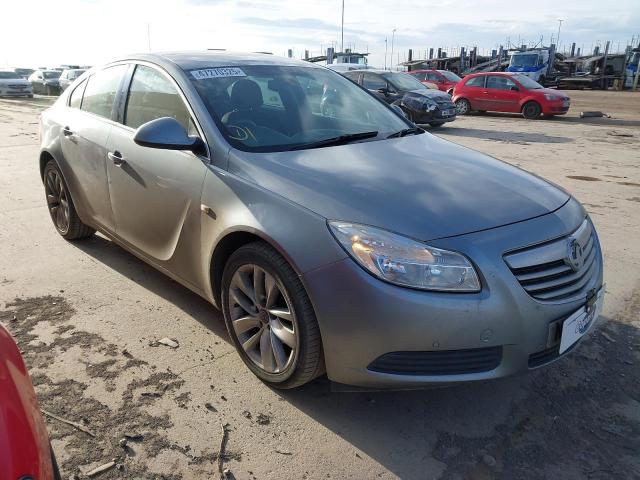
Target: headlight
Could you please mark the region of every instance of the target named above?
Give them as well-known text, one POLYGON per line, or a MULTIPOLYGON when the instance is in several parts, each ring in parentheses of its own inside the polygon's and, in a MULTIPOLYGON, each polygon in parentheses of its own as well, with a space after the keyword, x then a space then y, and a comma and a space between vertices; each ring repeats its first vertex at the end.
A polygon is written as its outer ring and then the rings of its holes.
POLYGON ((461 254, 432 247, 403 236, 370 226, 337 221, 333 221, 328 223, 332 232, 345 249, 361 266, 381 279, 398 285, 428 290, 466 292, 476 292, 481 290, 478 275, 469 260, 461 254))
POLYGON ((552 101, 561 99, 562 98, 558 96, 553 94, 544 94, 544 96, 547 100, 552 101))

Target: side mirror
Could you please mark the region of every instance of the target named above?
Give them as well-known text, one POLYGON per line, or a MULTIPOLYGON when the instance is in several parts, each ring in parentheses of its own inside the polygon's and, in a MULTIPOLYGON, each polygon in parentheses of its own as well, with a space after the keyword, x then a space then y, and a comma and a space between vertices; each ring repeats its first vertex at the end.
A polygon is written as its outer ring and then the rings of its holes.
POLYGON ((515 91, 519 91, 519 87, 517 86, 512 86, 510 90, 515 91))
POLYGON ((377 89, 377 92, 386 96, 387 94, 388 96, 389 92, 388 88, 384 87, 377 89))
POLYGON ((203 142, 199 137, 190 137, 184 127, 174 118, 170 117, 163 117, 146 123, 140 126, 135 133, 134 138, 134 142, 139 145, 150 148, 173 150, 184 150, 195 151, 202 147, 203 142))

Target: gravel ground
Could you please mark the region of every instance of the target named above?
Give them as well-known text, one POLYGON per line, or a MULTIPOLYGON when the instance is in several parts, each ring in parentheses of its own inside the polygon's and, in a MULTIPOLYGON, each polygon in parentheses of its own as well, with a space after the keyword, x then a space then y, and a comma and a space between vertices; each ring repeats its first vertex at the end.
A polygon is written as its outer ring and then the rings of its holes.
POLYGON ((48 416, 46 420, 64 478, 85 478, 88 471, 115 459, 116 466, 97 477, 101 479, 211 479, 227 468, 237 479, 404 478, 430 479, 543 478, 566 479, 640 478, 640 119, 640 93, 570 92, 574 103, 568 117, 530 122, 511 115, 471 115, 433 132, 443 138, 487 153, 557 182, 583 201, 598 228, 605 255, 606 302, 603 318, 576 352, 546 369, 498 381, 450 388, 408 392, 339 393, 323 378, 295 392, 278 392, 265 387, 248 372, 229 343, 221 315, 206 302, 100 236, 81 243, 67 243, 57 235, 49 219, 37 169, 38 113, 50 100, 0 100, 0 321, 9 327, 24 352, 43 410, 84 426, 88 433, 48 416), (604 109, 614 118, 579 119, 579 111, 604 109), (176 349, 156 342, 167 336, 180 344, 176 349))

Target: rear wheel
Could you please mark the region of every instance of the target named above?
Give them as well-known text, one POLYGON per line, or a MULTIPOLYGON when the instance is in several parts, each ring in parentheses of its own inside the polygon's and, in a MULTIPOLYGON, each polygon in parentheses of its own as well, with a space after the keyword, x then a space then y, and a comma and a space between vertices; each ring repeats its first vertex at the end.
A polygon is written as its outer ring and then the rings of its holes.
POLYGON ((522 113, 525 118, 530 119, 536 119, 540 117, 541 113, 541 109, 540 105, 536 102, 530 101, 525 104, 522 108, 522 113))
POLYGON ((230 256, 223 274, 221 303, 227 328, 235 346, 242 359, 252 372, 265 383, 276 388, 287 389, 303 385, 323 373, 324 367, 320 332, 313 308, 304 288, 294 270, 280 254, 263 242, 254 242, 240 248, 230 256))
POLYGON ((468 100, 467 100, 463 98, 458 100, 457 100, 455 104, 456 106, 456 110, 458 115, 465 115, 471 112, 471 106, 468 100))
POLYGON ((74 240, 88 237, 94 234, 95 230, 83 223, 78 216, 72 199, 65 181, 59 168, 54 160, 49 160, 44 169, 44 182, 47 204, 51 218, 59 234, 64 238, 68 240, 74 240))

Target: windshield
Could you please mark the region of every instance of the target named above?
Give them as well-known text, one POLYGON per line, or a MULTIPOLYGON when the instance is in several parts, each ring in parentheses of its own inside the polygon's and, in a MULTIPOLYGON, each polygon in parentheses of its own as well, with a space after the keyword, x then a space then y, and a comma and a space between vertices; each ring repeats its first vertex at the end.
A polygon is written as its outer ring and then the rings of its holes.
POLYGON ((69 79, 75 79, 77 78, 85 72, 85 70, 81 70, 81 69, 79 70, 75 70, 69 71, 69 73, 67 75, 69 79))
POLYGON ((397 89, 403 91, 420 90, 429 89, 414 77, 408 74, 399 72, 397 73, 393 73, 388 73, 382 74, 383 77, 397 89))
POLYGON ((60 71, 45 71, 41 73, 43 73, 43 77, 46 79, 56 79, 60 77, 61 73, 60 71))
POLYGON ((450 71, 444 70, 439 70, 440 73, 448 80, 452 82, 458 82, 462 80, 461 77, 450 71))
POLYGON ((0 71, 0 79, 19 79, 20 77, 17 73, 11 72, 4 72, 0 71))
POLYGON ((519 67, 536 66, 538 63, 538 54, 513 54, 511 58, 510 65, 515 67, 519 67))
POLYGON ((189 76, 212 117, 229 142, 239 150, 260 152, 281 151, 304 148, 306 144, 312 145, 328 139, 366 132, 378 132, 366 140, 381 139, 410 125, 383 103, 341 75, 328 69, 312 67, 258 65, 247 65, 240 67, 215 68, 192 70, 189 76))
POLYGON ((535 81, 528 77, 524 75, 513 75, 513 79, 514 78, 525 88, 529 90, 538 89, 544 88, 544 87, 535 81))

